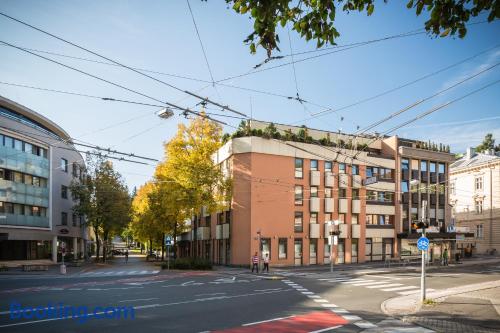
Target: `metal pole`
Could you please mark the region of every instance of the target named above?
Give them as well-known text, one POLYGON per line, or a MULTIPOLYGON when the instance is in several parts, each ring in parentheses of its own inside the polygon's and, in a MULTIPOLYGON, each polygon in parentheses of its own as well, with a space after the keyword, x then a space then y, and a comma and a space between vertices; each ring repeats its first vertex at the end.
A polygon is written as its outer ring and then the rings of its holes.
MULTIPOLYGON (((426 255, 426 251, 422 250, 422 255, 421 274, 421 302, 424 302, 426 298, 426 286, 425 282, 426 276, 426 265, 425 261, 426 255)), ((423 228, 422 234, 424 238, 425 236, 425 228, 423 228)))
POLYGON ((170 247, 167 243, 167 270, 169 270, 169 264, 170 260, 169 249, 170 247))
POLYGON ((334 235, 330 236, 331 243, 330 248, 330 272, 333 273, 333 269, 334 253, 334 243, 333 236, 334 235))

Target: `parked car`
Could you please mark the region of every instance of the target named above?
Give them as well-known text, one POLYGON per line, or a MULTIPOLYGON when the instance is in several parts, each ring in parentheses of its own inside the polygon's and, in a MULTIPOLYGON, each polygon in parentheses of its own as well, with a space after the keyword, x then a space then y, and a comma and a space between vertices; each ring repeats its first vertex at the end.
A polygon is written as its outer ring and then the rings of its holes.
POLYGON ((112 255, 123 255, 123 251, 120 249, 114 249, 111 251, 112 255))

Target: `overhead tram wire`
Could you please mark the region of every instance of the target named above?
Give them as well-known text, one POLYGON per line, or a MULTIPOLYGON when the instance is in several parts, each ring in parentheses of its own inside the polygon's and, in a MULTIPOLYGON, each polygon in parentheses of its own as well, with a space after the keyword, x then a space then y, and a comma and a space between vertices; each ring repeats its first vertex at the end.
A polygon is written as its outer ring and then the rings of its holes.
POLYGON ((370 101, 381 97, 419 82, 448 70, 480 56, 493 50, 500 47, 500 44, 496 44, 496 45, 457 62, 442 68, 438 70, 424 75, 418 78, 382 92, 365 98, 339 108, 328 108, 324 111, 319 112, 315 114, 311 117, 297 121, 291 124, 302 123, 316 118, 321 117, 330 113, 334 113, 348 109, 365 103, 370 101))
MULTIPOLYGON (((419 114, 415 117, 398 125, 393 127, 388 130, 384 131, 381 135, 386 135, 400 128, 404 127, 409 124, 421 119, 435 112, 447 107, 452 104, 462 100, 472 95, 499 83, 500 79, 492 82, 468 93, 438 106, 432 108, 426 111, 419 114)), ((366 145, 368 145, 380 139, 377 137, 371 141, 366 145)), ((356 153, 355 157, 365 149, 362 149, 356 153)))
POLYGON ((393 113, 386 117, 367 126, 363 129, 354 134, 362 134, 376 127, 385 122, 390 120, 415 107, 452 89, 471 80, 484 73, 491 70, 500 65, 500 62, 497 63, 467 77, 462 80, 435 93, 417 101, 410 105, 398 111, 393 113))
POLYGON ((200 96, 195 93, 177 87, 171 84, 147 74, 144 73, 138 70, 102 55, 72 42, 48 32, 42 29, 8 15, 0 11, 0 15, 26 26, 68 44, 92 54, 136 73, 140 75, 148 78, 157 82, 165 85, 171 88, 184 93, 211 104, 219 107, 225 110, 238 114, 242 116, 246 116, 246 115, 229 107, 213 101, 205 97, 200 96))

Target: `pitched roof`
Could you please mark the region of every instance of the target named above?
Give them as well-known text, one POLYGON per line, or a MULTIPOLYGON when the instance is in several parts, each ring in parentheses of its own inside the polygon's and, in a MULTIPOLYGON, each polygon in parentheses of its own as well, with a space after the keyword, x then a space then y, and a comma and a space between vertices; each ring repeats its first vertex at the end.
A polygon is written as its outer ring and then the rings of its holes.
POLYGON ((476 153, 473 157, 469 159, 468 160, 466 155, 450 165, 450 170, 478 166, 489 162, 500 161, 500 156, 481 153, 476 153))

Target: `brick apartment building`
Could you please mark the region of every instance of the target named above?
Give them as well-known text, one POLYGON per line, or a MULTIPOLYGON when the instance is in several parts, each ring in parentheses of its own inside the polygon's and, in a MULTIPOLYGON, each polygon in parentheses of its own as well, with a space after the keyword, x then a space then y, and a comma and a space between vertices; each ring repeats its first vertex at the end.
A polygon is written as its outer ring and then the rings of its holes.
MULTIPOLYGON (((455 234, 446 233, 446 225, 450 223, 451 213, 448 203, 448 166, 454 160, 453 155, 438 149, 426 149, 429 145, 393 136, 375 140, 372 136, 358 136, 308 129, 311 143, 269 139, 257 136, 240 137, 229 140, 213 158, 233 180, 233 195, 229 210, 200 216, 193 219, 190 232, 180 237, 180 254, 207 258, 217 264, 234 265, 248 265, 253 254, 259 250, 263 254, 269 254, 271 266, 329 264, 331 247, 328 243, 328 227, 324 221, 340 220, 340 233, 338 245, 333 248, 336 264, 375 261, 416 252, 416 239, 420 236, 412 223, 425 217, 432 226, 433 254, 437 256, 455 240, 455 234), (331 142, 339 142, 336 146, 318 143, 327 138, 331 142), (410 180, 419 180, 418 184, 410 180)), ((283 125, 275 125, 279 133, 298 133, 302 128, 283 125)), ((263 130, 269 123, 252 121, 251 128, 263 130)))

